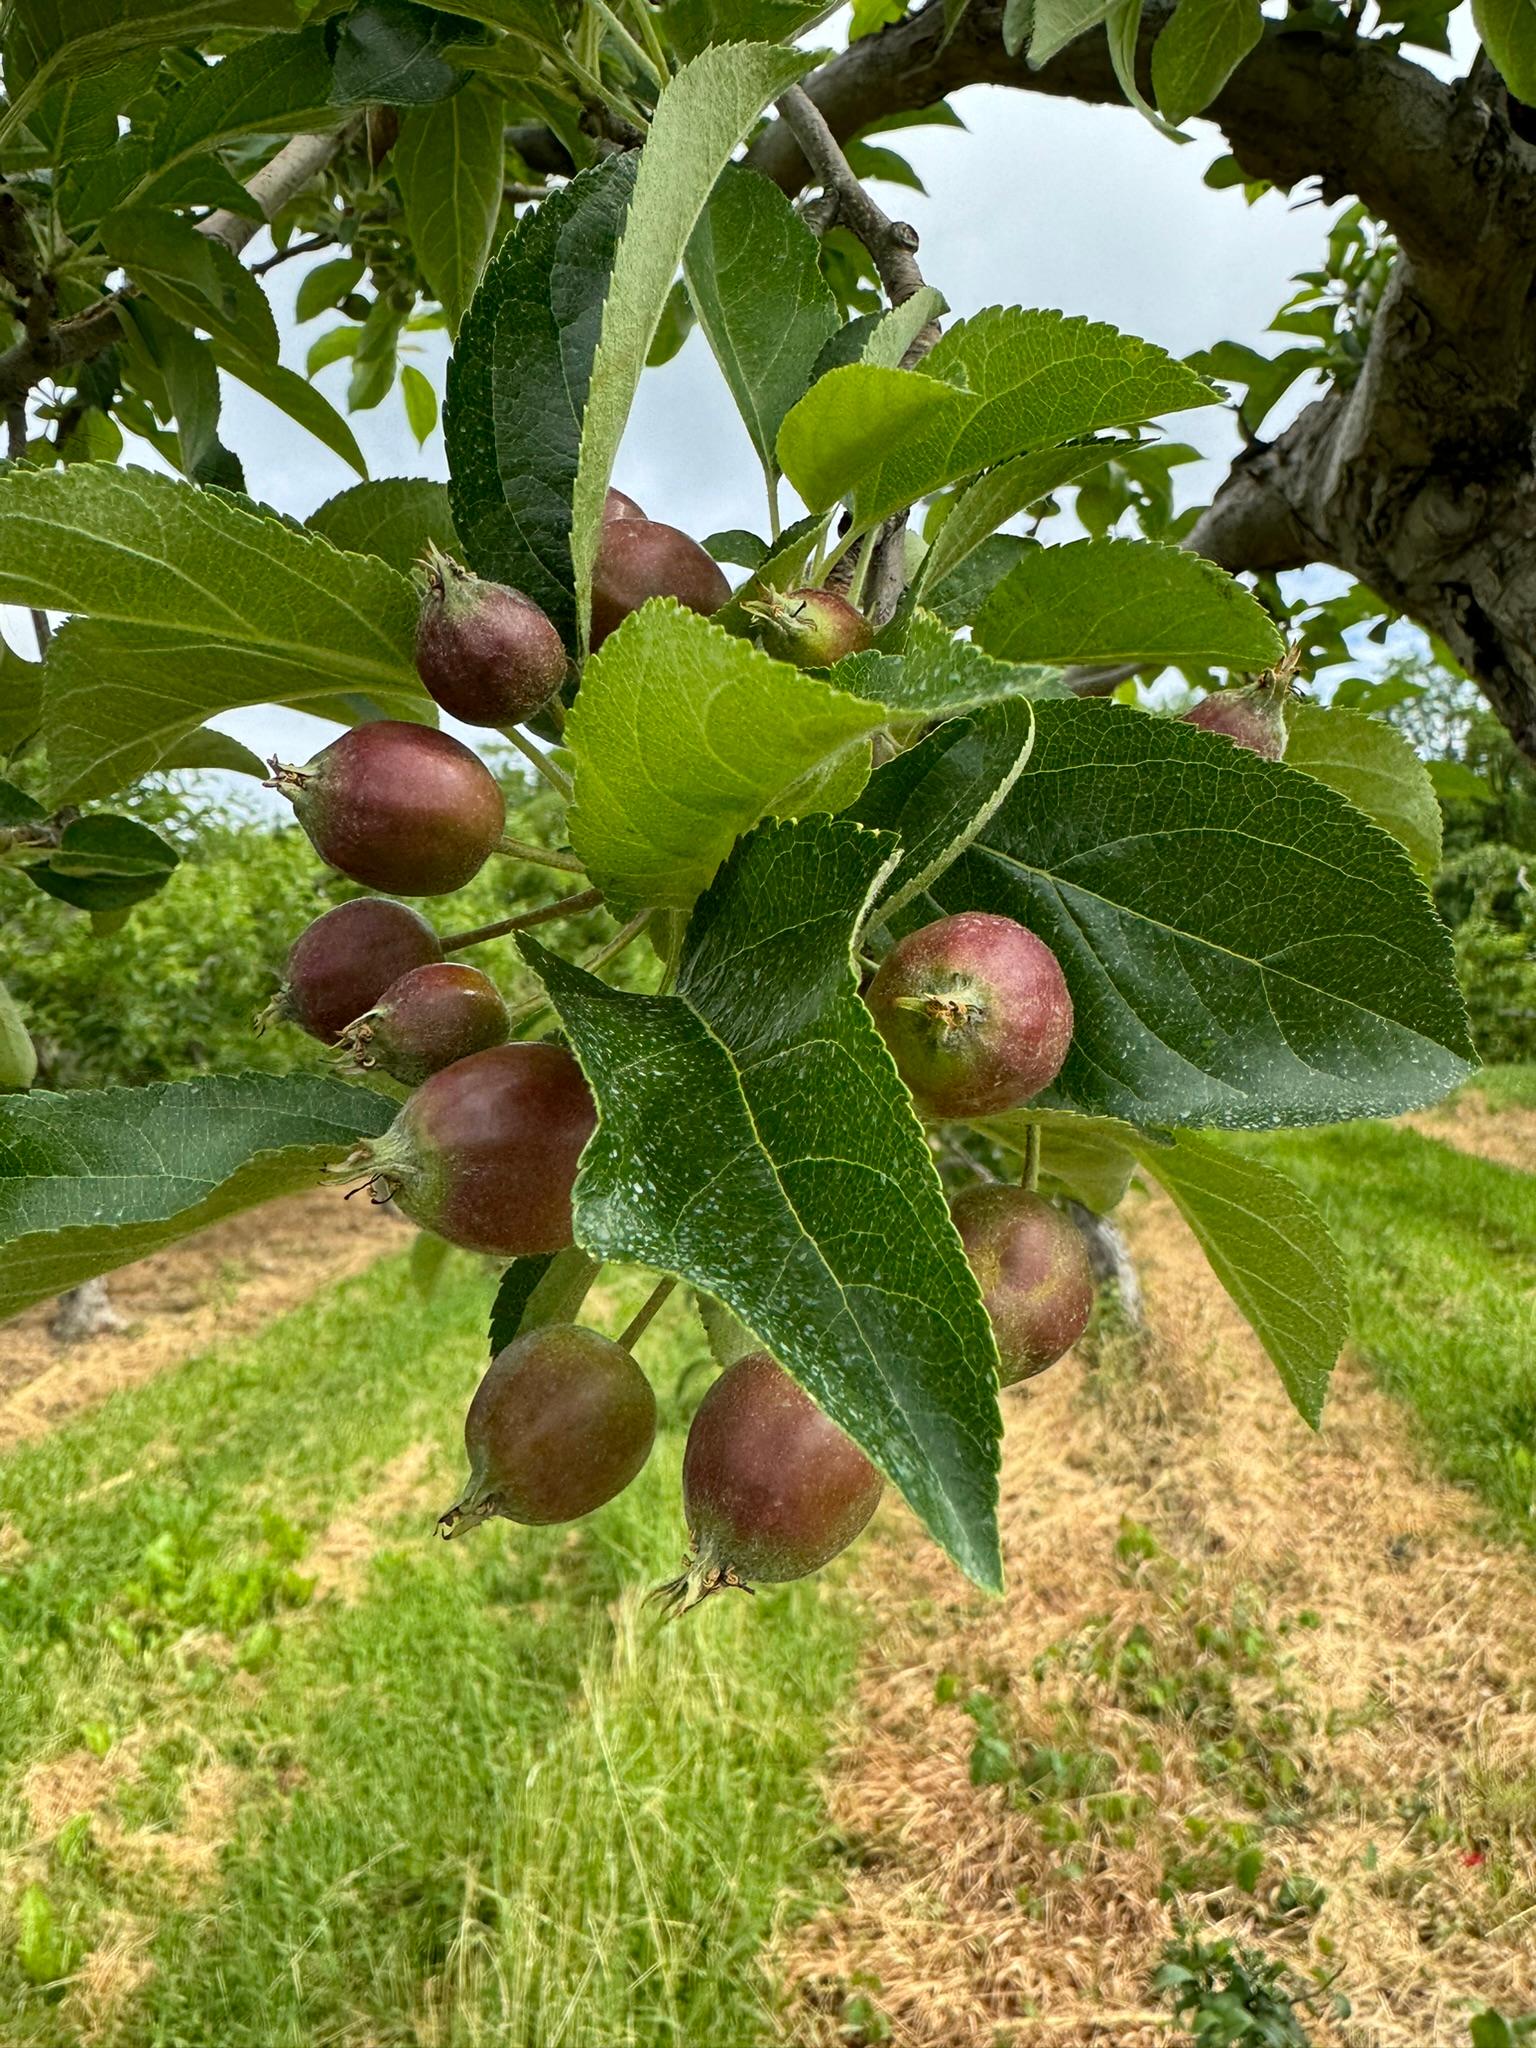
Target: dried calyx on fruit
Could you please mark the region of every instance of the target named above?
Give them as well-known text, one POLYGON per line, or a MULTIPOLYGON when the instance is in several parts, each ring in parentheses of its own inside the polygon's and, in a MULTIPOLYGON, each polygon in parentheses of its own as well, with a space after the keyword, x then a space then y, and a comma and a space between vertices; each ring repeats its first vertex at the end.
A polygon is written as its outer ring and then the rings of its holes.
POLYGON ((991 1321, 999 1355, 1001 1384, 1006 1387, 1041 1371, 1062 1357, 1084 1333, 1096 1295, 1085 1239, 1068 1217, 1038 1194, 1016 1185, 989 1182, 964 1189, 951 1202, 951 1213, 991 1321))
POLYGON ((1031 1099, 1055 1079, 1065 1061, 1073 1029, 1072 1002, 1058 961, 1041 940, 1010 918, 967 911, 936 921, 900 939, 881 963, 865 995, 873 1018, 920 1110, 936 1118, 964 1118, 997 1113, 1031 1099))
POLYGON ((300 768, 274 762, 270 785, 290 799, 300 824, 323 861, 366 886, 408 895, 449 894, 468 883, 499 844, 505 827, 505 800, 491 772, 469 747, 432 727, 401 721, 376 721, 349 730, 300 768))
POLYGON ((1302 648, 1299 641, 1289 649, 1282 661, 1251 684, 1212 692, 1183 715, 1184 721, 1202 727, 1268 759, 1279 760, 1285 753, 1288 736, 1285 705, 1291 694, 1302 648))
POLYGON ((475 967, 455 962, 437 962, 414 968, 389 985, 373 1007, 347 1025, 338 1040, 343 1070, 357 1073, 380 1069, 402 1083, 416 1085, 458 1060, 506 1041, 510 1021, 504 1000, 491 979, 475 967))
POLYGON ((651 1452, 656 1426, 656 1402, 648 1381, 627 1350, 590 1328, 566 1323, 525 1331, 494 1358, 473 1399, 465 1422, 465 1444, 471 1467, 470 1482, 459 1500, 440 1517, 439 1528, 444 1537, 496 1515, 527 1526, 575 1521, 617 1496, 639 1473, 651 1452))
POLYGON ((777 659, 806 668, 827 668, 846 656, 868 650, 873 645, 874 632, 869 620, 845 597, 829 589, 803 588, 781 593, 770 589, 760 598, 743 601, 742 610, 759 622, 757 636, 765 651, 777 659))
POLYGON ((325 1044, 336 1044, 346 1026, 374 1005, 388 987, 409 970, 442 960, 442 951, 436 932, 416 910, 386 898, 361 897, 336 906, 311 923, 293 944, 288 955, 283 984, 256 1021, 258 1032, 271 1022, 292 1022, 325 1044))
POLYGON ((561 1047, 546 1043, 512 1043, 473 1054, 434 1074, 409 1097, 384 1135, 363 1145, 333 1172, 372 1187, 376 1201, 392 1199, 410 1220, 461 1248, 506 1258, 558 1251, 572 1243, 571 1195, 580 1156, 596 1124, 595 1105, 576 1061, 561 1047))
POLYGON ((418 675, 431 696, 444 710, 467 723, 491 727, 521 722, 537 712, 562 685, 568 670, 567 657, 557 629, 536 602, 509 586, 480 579, 429 543, 426 582, 416 634, 415 658, 418 675))
POLYGON ((684 532, 662 523, 626 515, 608 519, 603 526, 592 580, 591 645, 594 650, 633 612, 654 596, 671 596, 691 610, 706 614, 719 610, 731 597, 730 586, 715 560, 684 532))
POLYGON ((722 1589, 752 1590, 750 1582, 785 1582, 817 1571, 848 1546, 868 1522, 882 1494, 881 1476, 865 1455, 767 1353, 755 1352, 735 1362, 708 1388, 690 1426, 683 1464, 684 1505, 691 1547, 686 1571, 654 1595, 678 1613, 722 1589))

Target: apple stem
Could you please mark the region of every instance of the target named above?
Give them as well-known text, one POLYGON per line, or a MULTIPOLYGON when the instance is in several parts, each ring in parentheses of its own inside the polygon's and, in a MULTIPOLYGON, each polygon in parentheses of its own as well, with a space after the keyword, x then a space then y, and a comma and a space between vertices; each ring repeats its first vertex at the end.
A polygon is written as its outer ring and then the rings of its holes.
POLYGON ((668 1275, 658 1283, 617 1340, 618 1344, 627 1351, 632 1351, 634 1344, 644 1332, 676 1287, 676 1277, 668 1275))
POLYGON ((1041 1137, 1039 1124, 1030 1123, 1026 1131, 1022 1184, 1025 1189, 1032 1193, 1038 1190, 1041 1137))

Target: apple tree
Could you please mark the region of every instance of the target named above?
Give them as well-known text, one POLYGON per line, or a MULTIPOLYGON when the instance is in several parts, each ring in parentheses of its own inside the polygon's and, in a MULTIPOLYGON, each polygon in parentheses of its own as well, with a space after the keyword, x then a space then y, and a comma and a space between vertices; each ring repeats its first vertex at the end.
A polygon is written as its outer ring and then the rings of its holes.
MULTIPOLYGON (((1047 546, 1019 518, 1157 461, 1160 422, 1224 398, 1205 371, 1104 324, 1008 305, 953 319, 915 241, 861 181, 891 153, 866 132, 935 112, 948 84, 1016 61, 1029 9, 945 4, 828 57, 800 0, 456 0, 448 7, 265 0, 13 0, 0 14, 0 389, 10 440, 0 479, 0 601, 33 611, 44 658, 0 665, 0 865, 99 920, 120 920, 165 881, 175 850, 112 802, 166 767, 242 765, 210 721, 242 705, 296 706, 345 728, 314 760, 270 767, 322 859, 371 891, 296 932, 276 1018, 318 1041, 314 1069, 62 1094, 29 1092, 23 1038, 0 1009, 0 1317, 333 1171, 504 1268, 470 1434, 473 1478, 444 1525, 580 1515, 625 1485, 649 1451, 655 1407, 630 1350, 669 1286, 694 1290, 721 1369, 694 1423, 683 1484, 695 1555, 674 1597, 812 1570, 857 1534, 887 1481, 973 1581, 997 1586, 998 1387, 1042 1369, 1081 1333, 1093 1292, 1067 1201, 1107 1214, 1137 1174, 1167 1190, 1309 1423, 1317 1424, 1347 1318, 1340 1260, 1302 1193, 1220 1134, 1402 1112, 1443 1096, 1472 1064, 1448 937, 1424 888, 1436 813, 1424 771, 1389 730, 1296 700, 1286 637, 1258 595, 1191 548, 1102 532, 1047 546), (614 482, 638 379, 698 324, 762 470, 740 478, 740 526, 700 539, 649 518, 614 482), (308 256, 298 313, 323 323, 308 366, 349 358, 354 410, 398 393, 424 429, 438 396, 401 349, 428 326, 453 337, 442 411, 451 482, 368 478, 349 421, 280 358, 263 274, 308 256), (359 470, 360 480, 301 523, 254 500, 220 426, 224 379, 245 382, 359 470), (519 745, 562 806, 548 847, 508 840, 499 785, 438 711, 519 745), (550 903, 463 931, 445 900, 504 857, 548 867, 550 903), (618 1344, 579 1327, 581 1300, 606 1259, 652 1268, 658 1289, 618 1344), (1185 719, 1094 693, 1102 673, 1174 668, 1219 686, 1185 719), (464 955, 513 931, 538 993, 515 1005, 464 955), (614 932, 582 957, 558 932, 601 903, 614 932)), ((1137 18, 1108 10, 1116 69, 1131 83, 1137 18)), ((1177 119, 1221 81, 1181 73, 1177 119)))

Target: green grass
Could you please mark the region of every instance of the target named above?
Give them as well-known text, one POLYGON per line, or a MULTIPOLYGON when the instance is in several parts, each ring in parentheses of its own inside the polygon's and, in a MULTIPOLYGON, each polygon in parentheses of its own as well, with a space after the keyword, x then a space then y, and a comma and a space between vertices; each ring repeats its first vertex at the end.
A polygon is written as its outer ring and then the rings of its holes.
POLYGON ((1483 1096, 1492 1108, 1515 1107, 1536 1108, 1536 1063, 1492 1066, 1482 1070, 1466 1083, 1462 1092, 1473 1091, 1483 1096))
MULTIPOLYGON (((1358 1123, 1317 1132, 1281 1134, 1251 1143, 1264 1159, 1294 1177, 1318 1203, 1349 1264, 1356 1346, 1381 1384, 1409 1407, 1440 1469, 1490 1503, 1505 1531, 1536 1538, 1536 1177, 1460 1153, 1408 1130, 1358 1123)), ((1505 1069, 1517 1090, 1533 1069, 1505 1069)), ((1487 1077, 1501 1089, 1500 1069, 1487 1077)))
POLYGON ((435 1444, 433 1507, 450 1499, 461 1474, 460 1419, 482 1363, 488 1281, 456 1258, 429 1303, 414 1294, 397 1259, 269 1327, 258 1339, 180 1368, 0 1465, 0 1513, 33 1547, 0 1576, 0 1849, 7 1909, 34 1883, 53 1922, 39 1935, 37 1902, 0 1920, 0 2036, 10 2045, 75 2043, 82 2019, 76 2000, 32 1979, 97 1945, 122 1913, 150 1929, 153 1971, 99 2038, 189 2048, 312 2048, 331 2043, 529 2044, 529 2048, 751 2042, 773 2032, 774 1992, 758 1960, 777 1920, 836 1891, 815 1775, 860 1642, 857 1603, 818 1584, 710 1605, 682 1625, 660 1626, 640 1597, 680 1556, 679 1455, 704 1356, 689 1312, 674 1302, 641 1347, 662 1401, 663 1431, 646 1473, 618 1502, 572 1530, 524 1531, 498 1523, 449 1545, 433 1541, 429 1511, 384 1528, 353 1600, 307 1601, 302 1552, 412 1443, 435 1444), (155 1857, 127 1856, 100 1822, 72 1827, 50 1851, 31 1849, 21 1785, 27 1764, 77 1750, 83 1741, 118 1761, 115 1826, 195 1829, 186 1794, 218 1766, 239 1790, 214 1875, 189 1891, 155 1857))

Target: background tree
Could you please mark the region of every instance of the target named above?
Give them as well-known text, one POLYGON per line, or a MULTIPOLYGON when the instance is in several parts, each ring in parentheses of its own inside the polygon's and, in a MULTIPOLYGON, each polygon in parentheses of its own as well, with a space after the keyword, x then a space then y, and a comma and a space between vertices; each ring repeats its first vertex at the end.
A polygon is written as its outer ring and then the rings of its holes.
MULTIPOLYGON (((362 1176, 441 1237, 507 1263, 490 1331, 496 1352, 571 1320, 605 1258, 687 1282, 753 1416, 794 1438, 835 1550, 889 1479, 965 1573, 996 1586, 999 1374, 1034 1370, 1081 1325, 1088 1285, 1065 1203, 1110 1212, 1137 1173, 1167 1188, 1312 1423, 1346 1328, 1341 1263, 1309 1201, 1213 1132, 1388 1114, 1444 1095, 1473 1060, 1447 934, 1429 903, 1441 814, 1413 749, 1378 718, 1291 701, 1295 656, 1255 595, 1190 549, 1116 535, 1126 513, 1171 537, 1164 417, 1221 401, 1201 369, 1107 325, 1009 306, 953 322, 915 244, 860 181, 886 144, 842 146, 823 112, 861 66, 929 51, 904 88, 922 114, 990 20, 1004 54, 1023 26, 952 5, 823 64, 794 40, 817 12, 785 0, 306 8, 287 0, 177 0, 152 14, 108 0, 11 0, 0 34, 10 461, 0 473, 0 600, 35 612, 43 662, 6 661, 0 698, 0 852, 13 877, 76 909, 110 942, 189 865, 137 792, 170 769, 259 767, 208 722, 242 705, 301 707, 348 728, 309 763, 268 764, 318 855, 357 885, 428 902, 333 907, 290 959, 290 1009, 326 1045, 345 1030, 320 999, 340 987, 369 1019, 395 997, 367 976, 403 945, 416 971, 511 937, 529 995, 455 978, 510 1035, 433 1071, 406 1099, 306 1067, 0 1101, 0 1316, 332 1169, 362 1176), (437 396, 400 351, 423 323, 453 335, 443 420, 451 482, 362 481, 300 523, 254 501, 220 429, 221 376, 247 381, 361 470, 348 421, 285 366, 258 272, 305 253, 301 316, 339 313, 309 364, 350 356, 354 408, 395 388, 423 426, 437 396), (640 375, 697 319, 760 459, 767 515, 697 542, 609 488, 640 375), (505 831, 505 796, 480 754, 436 726, 450 701, 522 750, 551 793, 543 844, 505 831), (1192 720, 1075 696, 1074 677, 1170 668, 1235 684, 1192 720), (550 900, 471 923, 455 892, 543 868, 550 900), (988 1156, 1013 1180, 964 1242, 945 1200, 984 1178, 988 1156), (1059 1315, 1013 1298, 1026 1245, 1046 1254, 1059 1315), (1088 537, 1056 544, 1042 526, 1071 489, 1088 537), (118 462, 128 433, 156 451, 160 473, 118 462), (600 905, 612 936, 573 943, 600 905), (265 221, 274 253, 239 261, 265 221)), ((727 1515, 716 1444, 701 1493, 721 1515, 683 1590, 733 1583, 750 1554, 776 1576, 811 1553, 727 1515)), ((596 1416, 628 1378, 586 1350, 596 1416)), ((627 1424, 616 1474, 644 1449, 627 1424)))

